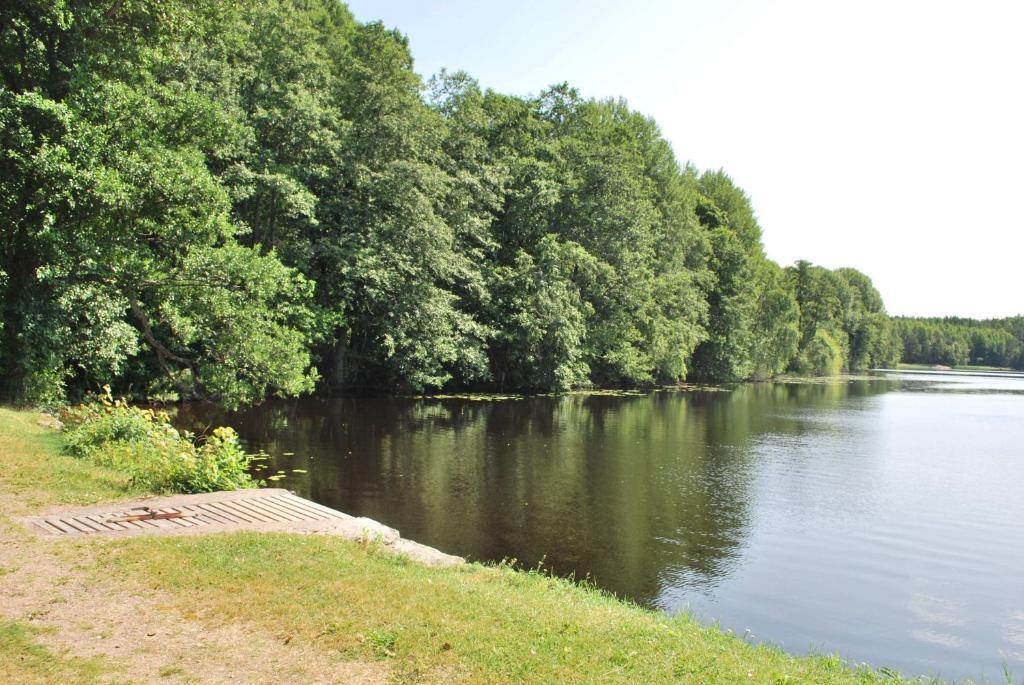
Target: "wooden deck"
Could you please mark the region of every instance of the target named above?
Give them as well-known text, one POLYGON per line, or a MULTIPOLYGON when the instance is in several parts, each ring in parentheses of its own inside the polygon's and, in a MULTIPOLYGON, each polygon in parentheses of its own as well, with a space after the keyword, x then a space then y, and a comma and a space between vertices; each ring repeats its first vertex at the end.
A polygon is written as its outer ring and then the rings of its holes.
POLYGON ((41 535, 59 538, 120 537, 143 535, 177 535, 238 532, 243 531, 318 533, 339 536, 354 540, 375 541, 395 552, 432 565, 451 565, 464 563, 463 559, 402 538, 398 531, 371 519, 355 517, 297 496, 285 489, 265 488, 151 498, 58 512, 22 519, 24 523, 41 535))

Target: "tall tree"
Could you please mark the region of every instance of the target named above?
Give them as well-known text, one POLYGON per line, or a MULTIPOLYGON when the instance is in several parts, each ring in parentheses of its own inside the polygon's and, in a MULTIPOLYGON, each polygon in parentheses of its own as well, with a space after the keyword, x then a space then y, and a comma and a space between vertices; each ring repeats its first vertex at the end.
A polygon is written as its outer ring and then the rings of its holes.
POLYGON ((61 398, 69 378, 95 382, 120 377, 131 357, 144 354, 150 362, 134 361, 134 366, 155 369, 152 375, 188 393, 214 397, 228 404, 255 401, 269 390, 293 395, 312 388, 304 303, 309 293, 304 280, 268 255, 239 246, 234 239, 242 229, 231 221, 229 197, 206 164, 209 151, 231 146, 234 129, 217 102, 165 80, 165 65, 174 61, 173 48, 190 29, 187 8, 142 2, 108 4, 78 3, 45 7, 23 2, 4 9, 2 37, 4 55, 23 45, 38 47, 16 63, 5 62, 0 104, 3 145, 1 184, 5 284, 2 362, 8 399, 49 402, 61 398), (263 322, 259 331, 239 335, 236 322, 263 322))

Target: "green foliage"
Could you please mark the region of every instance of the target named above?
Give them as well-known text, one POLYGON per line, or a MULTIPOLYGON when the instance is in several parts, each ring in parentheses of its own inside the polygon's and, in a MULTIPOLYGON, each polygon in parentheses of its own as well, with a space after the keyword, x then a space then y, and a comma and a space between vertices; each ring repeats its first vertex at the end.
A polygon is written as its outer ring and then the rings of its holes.
POLYGON ((219 248, 195 250, 183 256, 177 282, 153 298, 153 306, 167 326, 175 331, 178 345, 189 350, 193 382, 200 383, 203 393, 219 398, 222 404, 232 406, 259 401, 267 383, 280 395, 296 395, 312 390, 316 374, 309 369, 308 347, 313 339, 309 333, 315 326, 309 310, 300 303, 312 295, 312 285, 303 277, 280 263, 273 252, 263 256, 254 250, 231 244, 219 248))
POLYGON ((748 252, 755 253, 760 251, 762 231, 756 218, 749 198, 723 170, 704 172, 698 182, 701 195, 696 210, 702 224, 712 229, 724 227, 734 233, 748 252))
POLYGON ((6 54, 19 44, 37 47, 3 64, 4 85, 0 89, 0 222, 4 230, 0 266, 5 275, 0 366, 8 399, 35 403, 59 400, 65 393, 108 381, 142 386, 162 376, 192 395, 206 395, 230 405, 260 399, 267 390, 291 395, 311 388, 308 318, 299 313, 309 299, 309 289, 282 287, 268 295, 268 278, 277 277, 290 284, 298 277, 255 248, 242 248, 235 239, 247 229, 231 217, 231 189, 217 177, 225 157, 240 153, 246 138, 227 103, 209 92, 183 86, 181 52, 204 30, 214 31, 223 17, 203 13, 208 8, 138 1, 117 4, 103 11, 88 2, 43 8, 27 2, 4 7, 0 48, 6 54), (226 325, 225 307, 213 306, 230 302, 232 326, 226 325))
POLYGON ((833 271, 802 261, 786 270, 800 310, 800 338, 798 355, 792 365, 793 370, 802 373, 825 375, 837 373, 841 369, 855 370, 891 366, 900 359, 899 340, 890 318, 886 315, 881 297, 867 276, 853 269, 846 268, 833 271))
POLYGON ((839 374, 844 367, 845 356, 843 348, 836 340, 834 335, 822 329, 817 329, 812 338, 800 351, 799 355, 792 363, 793 370, 800 374, 811 375, 824 375, 829 376, 839 374))
POLYGON ((848 367, 852 369, 862 369, 891 366, 895 365, 900 359, 899 341, 890 318, 886 315, 881 297, 868 277, 855 269, 845 268, 836 271, 852 291, 852 300, 848 306, 845 327, 849 340, 850 355, 848 367))
POLYGON ((734 381, 747 378, 753 374, 753 319, 756 293, 750 287, 753 277, 743 244, 736 233, 720 226, 710 231, 712 254, 709 265, 714 275, 714 284, 708 295, 710 309, 708 337, 696 350, 694 361, 694 374, 697 379, 734 381))
POLYGON ((563 391, 586 382, 590 369, 584 359, 584 346, 587 318, 594 310, 583 298, 579 286, 566 277, 572 273, 593 275, 597 268, 596 262, 580 245, 561 243, 552 235, 542 239, 535 258, 521 250, 512 266, 495 268, 493 292, 494 319, 501 323, 492 348, 500 386, 520 387, 563 391))
POLYGON ((136 488, 159 493, 193 493, 254 487, 258 484, 248 473, 250 458, 241 448, 236 433, 230 428, 218 428, 198 446, 190 435, 181 433, 170 424, 169 418, 165 413, 131 406, 120 400, 112 400, 108 391, 106 395, 65 411, 62 417, 65 423, 63 446, 67 454, 85 459, 97 465, 126 473, 136 488))
POLYGON ((797 353, 800 336, 800 310, 794 294, 786 281, 785 272, 776 264, 766 259, 756 261, 753 288, 756 299, 753 327, 754 334, 751 355, 755 377, 765 379, 783 373, 797 353))

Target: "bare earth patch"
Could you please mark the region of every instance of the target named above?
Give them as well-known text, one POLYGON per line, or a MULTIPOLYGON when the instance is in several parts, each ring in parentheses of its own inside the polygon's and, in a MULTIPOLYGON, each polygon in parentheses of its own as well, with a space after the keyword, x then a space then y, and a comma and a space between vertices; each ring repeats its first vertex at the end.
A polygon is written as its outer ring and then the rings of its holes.
MULTIPOLYGON (((120 586, 111 579, 97 579, 92 570, 106 543, 102 540, 69 541, 38 539, 9 521, 0 525, 0 619, 23 622, 42 629, 37 641, 54 652, 79 657, 102 657, 111 667, 110 681, 188 683, 386 683, 391 672, 385 663, 349 661, 312 643, 304 643, 286 634, 273 634, 251 625, 219 625, 200 616, 184 616, 174 608, 173 598, 148 588, 120 586)), ((14 498, 0 493, 0 506, 6 511, 23 509, 14 498)))

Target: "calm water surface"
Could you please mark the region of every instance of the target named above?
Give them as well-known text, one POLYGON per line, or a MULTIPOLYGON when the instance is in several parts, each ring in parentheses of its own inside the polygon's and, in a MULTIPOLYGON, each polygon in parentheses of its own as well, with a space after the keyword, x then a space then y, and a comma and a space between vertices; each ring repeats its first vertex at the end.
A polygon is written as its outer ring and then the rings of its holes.
POLYGON ((289 476, 276 484, 352 514, 375 518, 428 545, 479 560, 514 558, 531 567, 541 560, 557 573, 589 576, 605 589, 670 612, 688 611, 707 621, 796 653, 823 651, 909 673, 1001 681, 1004 662, 1020 679, 1024 670, 1024 378, 894 375, 876 380, 826 384, 758 384, 717 391, 657 392, 640 396, 576 396, 487 401, 456 399, 340 399, 271 403, 239 414, 223 414, 197 404, 183 407, 179 421, 194 428, 225 422, 236 427, 250 448, 264 450, 274 457, 264 475, 284 468, 289 476))

